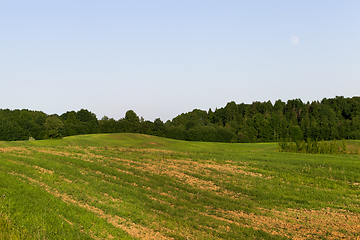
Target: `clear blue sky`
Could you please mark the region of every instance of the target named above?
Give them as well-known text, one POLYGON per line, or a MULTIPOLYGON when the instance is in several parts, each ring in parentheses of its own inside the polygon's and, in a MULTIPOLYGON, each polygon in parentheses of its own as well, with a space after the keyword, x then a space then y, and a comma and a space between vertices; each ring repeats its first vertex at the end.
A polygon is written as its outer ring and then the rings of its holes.
POLYGON ((97 1, 91 0, 63 0, 59 1, 37 0, 0 1, 0 81, 1 85, 0 108, 40 110, 48 114, 60 114, 73 110, 88 109, 100 118, 105 115, 115 119, 123 118, 127 110, 132 109, 140 116, 152 121, 158 117, 165 121, 185 112, 195 109, 208 110, 223 107, 228 101, 242 102, 286 100, 300 98, 305 102, 338 96, 352 97, 360 95, 360 0, 300 0, 250 0, 246 1, 180 0, 153 1, 143 0, 130 1, 110 0, 97 1))

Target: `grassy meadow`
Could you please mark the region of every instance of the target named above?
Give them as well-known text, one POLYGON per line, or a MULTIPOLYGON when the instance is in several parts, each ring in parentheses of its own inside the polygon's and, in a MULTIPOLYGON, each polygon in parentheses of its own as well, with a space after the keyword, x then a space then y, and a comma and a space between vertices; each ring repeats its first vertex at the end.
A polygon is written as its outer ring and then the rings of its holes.
MULTIPOLYGON (((145 135, 124 133, 75 136, 53 140, 9 142, 0 142, 0 239, 212 239, 360 239, 360 157, 354 154, 339 155, 290 153, 277 152, 277 143, 241 144, 186 142, 145 135)), ((360 149, 360 141, 348 141, 349 150, 360 149)))

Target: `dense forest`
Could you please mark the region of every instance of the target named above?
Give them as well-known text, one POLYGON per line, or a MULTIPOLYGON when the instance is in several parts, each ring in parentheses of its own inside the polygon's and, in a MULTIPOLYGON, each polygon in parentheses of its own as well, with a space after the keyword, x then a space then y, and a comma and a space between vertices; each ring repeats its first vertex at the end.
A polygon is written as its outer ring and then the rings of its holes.
POLYGON ((264 102, 255 102, 249 104, 230 102, 223 108, 205 111, 196 109, 190 112, 181 114, 165 123, 159 118, 151 122, 141 118, 132 110, 127 111, 124 118, 117 120, 105 116, 99 121, 95 114, 85 109, 77 111, 69 111, 61 115, 48 115, 40 111, 22 110, 12 110, 6 109, 0 110, 0 140, 4 141, 58 138, 72 135, 102 133, 118 133, 125 132, 140 133, 176 139, 193 141, 228 142, 263 142, 278 141, 283 138, 288 141, 350 139, 360 139, 360 97, 345 98, 338 96, 334 98, 304 103, 299 99, 290 100, 285 103, 278 99, 273 105, 270 101, 264 102))

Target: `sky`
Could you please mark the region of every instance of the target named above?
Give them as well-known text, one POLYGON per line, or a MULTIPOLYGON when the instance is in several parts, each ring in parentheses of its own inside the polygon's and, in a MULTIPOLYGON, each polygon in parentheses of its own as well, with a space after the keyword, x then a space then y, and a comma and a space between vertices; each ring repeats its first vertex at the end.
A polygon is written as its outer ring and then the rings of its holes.
POLYGON ((137 0, 133 1, 111 0, 65 0, 59 1, 37 0, 0 1, 0 109, 26 109, 42 111, 48 114, 58 114, 86 109, 94 113, 100 119, 105 115, 116 120, 123 118, 127 110, 134 110, 138 116, 151 121, 157 118, 165 121, 195 109, 209 110, 223 107, 230 101, 249 104, 255 101, 285 101, 299 98, 304 102, 339 96, 349 97, 360 96, 360 0, 300 0, 180 0, 137 0))

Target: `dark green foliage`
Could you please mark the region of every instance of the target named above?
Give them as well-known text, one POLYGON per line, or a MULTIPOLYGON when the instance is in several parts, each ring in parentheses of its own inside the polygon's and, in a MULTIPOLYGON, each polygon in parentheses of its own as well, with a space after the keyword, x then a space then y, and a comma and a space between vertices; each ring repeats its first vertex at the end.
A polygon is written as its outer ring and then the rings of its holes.
POLYGON ((280 100, 276 101, 274 105, 269 101, 265 102, 254 102, 250 104, 230 102, 224 107, 219 109, 206 111, 197 109, 187 113, 183 113, 165 123, 159 117, 153 122, 141 118, 132 110, 127 111, 124 118, 117 120, 104 116, 101 120, 97 120, 95 114, 85 109, 77 111, 68 111, 60 116, 52 115, 56 119, 60 120, 63 124, 55 134, 45 124, 49 116, 41 112, 25 110, 0 110, 0 140, 10 141, 17 140, 26 140, 30 138, 41 139, 84 134, 105 133, 140 133, 182 140, 214 142, 276 142, 280 139, 286 139, 290 141, 299 142, 310 140, 315 141, 339 139, 360 139, 360 97, 346 98, 338 96, 332 99, 324 98, 321 102, 317 101, 304 103, 299 99, 290 100, 285 103, 280 100))
POLYGON ((132 110, 128 110, 125 115, 125 117, 122 121, 125 128, 125 132, 130 132, 134 133, 139 132, 140 120, 136 113, 132 110))
POLYGON ((168 126, 170 127, 167 127, 166 137, 169 138, 180 140, 185 140, 186 138, 186 131, 185 127, 181 126, 177 127, 173 126, 168 126))
POLYGON ((23 110, 12 110, 6 109, 4 110, 0 110, 0 140, 5 141, 26 140, 30 137, 37 139, 45 139, 47 132, 45 125, 44 126, 47 116, 45 113, 37 111, 23 110))
POLYGON ((347 147, 347 143, 343 140, 339 142, 335 140, 331 141, 323 141, 319 142, 315 140, 316 141, 312 141, 309 137, 306 142, 304 141, 286 142, 288 141, 280 140, 278 143, 278 151, 283 152, 296 152, 301 153, 324 154, 347 154, 348 152, 347 147))
POLYGON ((91 134, 98 133, 99 131, 98 121, 95 114, 90 112, 90 111, 83 109, 82 109, 77 112, 73 111, 69 112, 67 112, 61 115, 60 118, 64 123, 64 130, 63 135, 66 136, 85 134, 91 134))
POLYGON ((34 139, 37 140, 49 138, 60 138, 64 136, 99 133, 99 128, 98 121, 95 114, 87 110, 83 109, 77 112, 73 111, 64 113, 60 116, 56 115, 48 115, 39 111, 33 111, 25 109, 21 110, 12 110, 7 109, 3 110, 0 110, 0 141, 10 141, 34 139))
POLYGON ((47 117, 45 124, 44 124, 48 132, 49 139, 50 138, 61 138, 61 129, 62 129, 64 125, 63 123, 58 117, 54 116, 51 116, 47 117))
POLYGON ((166 136, 170 138, 197 141, 213 141, 242 142, 266 142, 277 141, 280 139, 287 139, 296 142, 308 141, 307 139, 319 141, 322 140, 328 141, 334 139, 360 139, 360 98, 356 97, 350 98, 336 97, 333 99, 324 99, 320 102, 316 101, 304 103, 299 99, 290 100, 286 103, 278 99, 273 106, 270 101, 266 102, 254 102, 251 104, 246 104, 242 103, 238 105, 234 102, 230 102, 223 108, 207 112, 196 109, 191 112, 182 114, 174 118, 166 127, 167 132, 166 136), (224 138, 219 137, 220 134, 214 134, 225 129, 233 133, 224 138))
POLYGON ((104 133, 115 133, 116 131, 117 121, 112 118, 109 119, 107 116, 104 116, 99 122, 99 132, 104 133))

